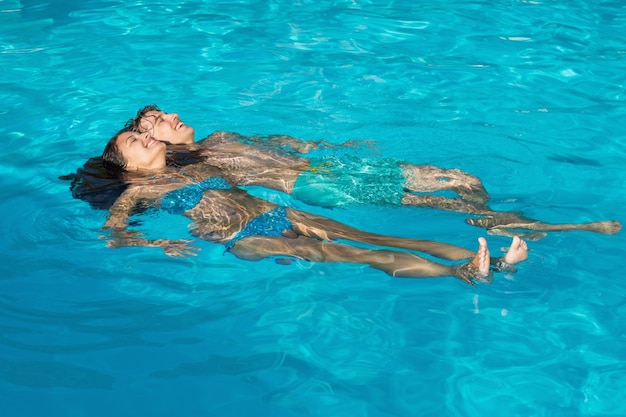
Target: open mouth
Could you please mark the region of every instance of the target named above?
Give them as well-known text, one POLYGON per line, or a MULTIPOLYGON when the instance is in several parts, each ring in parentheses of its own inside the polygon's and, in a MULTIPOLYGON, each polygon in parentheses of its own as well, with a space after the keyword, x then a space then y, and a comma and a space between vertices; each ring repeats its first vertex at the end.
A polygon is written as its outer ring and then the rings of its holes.
POLYGON ((184 126, 185 125, 181 122, 180 122, 176 125, 175 130, 178 130, 184 126))

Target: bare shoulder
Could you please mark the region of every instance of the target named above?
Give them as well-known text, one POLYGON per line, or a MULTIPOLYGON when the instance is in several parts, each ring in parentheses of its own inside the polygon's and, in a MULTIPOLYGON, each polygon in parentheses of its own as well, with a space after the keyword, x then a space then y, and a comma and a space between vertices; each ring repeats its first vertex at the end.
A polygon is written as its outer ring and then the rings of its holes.
POLYGON ((197 142, 200 146, 204 148, 226 143, 235 143, 245 141, 246 137, 234 132, 216 131, 211 134, 207 137, 197 142))
POLYGON ((184 187, 189 184, 192 180, 190 177, 180 174, 170 172, 168 176, 158 176, 143 180, 138 180, 131 182, 129 187, 124 192, 121 196, 127 199, 156 199, 171 191, 184 187))

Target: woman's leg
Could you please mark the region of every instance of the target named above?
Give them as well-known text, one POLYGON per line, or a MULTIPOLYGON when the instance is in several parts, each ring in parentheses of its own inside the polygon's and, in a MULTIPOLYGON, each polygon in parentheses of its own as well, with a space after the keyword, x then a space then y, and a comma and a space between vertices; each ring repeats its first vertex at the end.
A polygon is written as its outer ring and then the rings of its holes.
POLYGON ((250 236, 236 242, 229 251, 242 259, 256 261, 272 256, 287 256, 314 262, 338 262, 364 264, 384 272, 394 277, 419 278, 453 276, 473 286, 475 279, 484 282, 490 282, 489 261, 489 252, 485 240, 481 238, 479 250, 471 261, 458 266, 450 266, 434 262, 409 253, 386 250, 375 250, 359 248, 347 245, 322 241, 302 236, 291 238, 272 236, 250 236))
MULTIPOLYGON (((291 233, 329 241, 341 239, 381 246, 394 247, 426 253, 439 258, 449 260, 461 260, 475 257, 476 252, 455 245, 433 241, 389 236, 372 233, 357 229, 331 219, 310 213, 287 208, 287 215, 294 229, 291 233)), ((511 247, 516 249, 513 255, 511 248, 504 257, 490 258, 490 263, 495 266, 503 262, 512 265, 527 259, 527 247, 524 241, 522 248, 517 242, 521 241, 518 237, 514 237, 511 247)))
POLYGON ((426 253, 446 260, 461 260, 471 258, 475 255, 475 252, 455 245, 427 240, 395 237, 367 232, 322 216, 287 208, 287 215, 293 226, 294 230, 297 234, 330 241, 339 239, 343 239, 381 246, 401 248, 426 253))

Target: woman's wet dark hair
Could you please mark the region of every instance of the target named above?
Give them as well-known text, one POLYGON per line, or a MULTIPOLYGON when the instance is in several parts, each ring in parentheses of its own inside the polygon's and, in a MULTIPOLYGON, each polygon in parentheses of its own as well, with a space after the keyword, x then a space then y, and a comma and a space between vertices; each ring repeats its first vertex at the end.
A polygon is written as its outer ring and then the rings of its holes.
POLYGON ((133 127, 133 119, 130 119, 121 130, 118 131, 115 135, 110 138, 105 147, 102 154, 102 160, 104 168, 110 171, 111 174, 116 175, 121 175, 125 170, 127 162, 118 147, 117 142, 118 137, 123 133, 131 131, 135 131, 133 127))
POLYGON ((73 198, 85 201, 94 209, 108 210, 129 185, 118 173, 113 173, 105 167, 102 157, 92 157, 81 167, 75 173, 62 176, 59 179, 71 181, 70 188, 73 198))
POLYGON ((117 146, 117 140, 120 134, 132 130, 132 119, 127 122, 123 128, 119 131, 110 139, 105 147, 101 157, 92 157, 75 173, 59 177, 62 179, 71 181, 70 190, 74 198, 88 202, 92 208, 108 210, 122 193, 127 189, 128 185, 124 178, 126 162, 122 154, 117 146))

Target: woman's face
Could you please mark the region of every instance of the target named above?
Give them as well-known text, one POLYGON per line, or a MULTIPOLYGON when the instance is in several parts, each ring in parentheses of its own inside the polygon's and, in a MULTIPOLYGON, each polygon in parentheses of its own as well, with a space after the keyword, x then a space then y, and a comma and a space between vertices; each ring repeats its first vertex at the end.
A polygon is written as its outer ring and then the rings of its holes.
POLYGON ((119 135, 116 142, 118 149, 123 156, 126 163, 126 170, 130 171, 141 170, 157 170, 166 167, 166 144, 153 138, 150 133, 124 132, 119 135))

